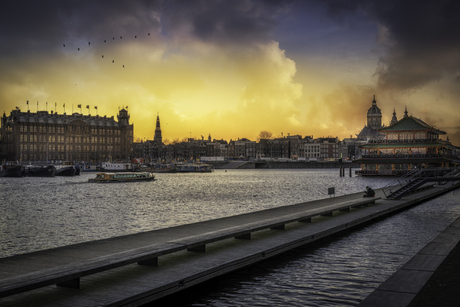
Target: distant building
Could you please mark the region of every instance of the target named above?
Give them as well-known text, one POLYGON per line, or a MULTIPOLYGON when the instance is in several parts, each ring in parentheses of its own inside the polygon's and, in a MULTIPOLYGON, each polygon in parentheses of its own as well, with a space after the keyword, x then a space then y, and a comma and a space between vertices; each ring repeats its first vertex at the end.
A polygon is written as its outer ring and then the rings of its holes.
POLYGON ((153 140, 147 140, 134 144, 135 151, 136 157, 140 157, 149 162, 157 162, 169 160, 174 158, 174 152, 169 150, 171 149, 162 143, 162 132, 160 122, 159 114, 157 114, 156 121, 155 130, 153 140))
POLYGON ((374 140, 383 139, 385 134, 380 133, 378 130, 383 127, 382 124, 382 114, 381 110, 377 106, 377 102, 374 94, 374 98, 372 102, 372 106, 368 109, 367 116, 367 124, 356 137, 361 138, 359 139, 374 140))
POLYGON ((439 135, 445 135, 446 133, 431 126, 420 119, 407 115, 407 108, 406 108, 404 117, 400 120, 387 127, 378 130, 385 135, 385 140, 375 140, 360 146, 364 153, 361 158, 354 161, 361 164, 361 169, 358 173, 362 175, 400 175, 411 170, 423 168, 430 169, 447 169, 460 162, 455 154, 458 147, 453 146, 448 140, 441 140, 439 135))
POLYGON ((36 113, 13 110, 8 117, 4 112, 1 122, 1 160, 53 162, 54 161, 81 161, 90 162, 103 161, 111 159, 129 159, 132 153, 133 135, 133 125, 128 122, 130 117, 127 111, 123 108, 117 116, 118 122, 113 117, 84 115, 77 113, 71 115, 42 111, 36 113))
POLYGON ((159 114, 157 114, 156 125, 154 137, 154 140, 152 141, 159 143, 157 144, 162 144, 162 133, 160 123, 159 114))

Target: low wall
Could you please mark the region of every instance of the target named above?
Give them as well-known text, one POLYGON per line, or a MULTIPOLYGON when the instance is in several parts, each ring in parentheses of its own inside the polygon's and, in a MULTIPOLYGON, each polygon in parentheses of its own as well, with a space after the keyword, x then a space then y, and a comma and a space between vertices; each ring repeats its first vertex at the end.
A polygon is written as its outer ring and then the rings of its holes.
MULTIPOLYGON (((356 163, 352 163, 328 162, 269 162, 249 161, 238 167, 238 169, 307 169, 330 168, 338 168, 342 167, 347 168, 360 168, 360 165, 356 163)), ((215 169, 228 169, 231 163, 221 162, 207 162, 212 165, 213 165, 215 169)))

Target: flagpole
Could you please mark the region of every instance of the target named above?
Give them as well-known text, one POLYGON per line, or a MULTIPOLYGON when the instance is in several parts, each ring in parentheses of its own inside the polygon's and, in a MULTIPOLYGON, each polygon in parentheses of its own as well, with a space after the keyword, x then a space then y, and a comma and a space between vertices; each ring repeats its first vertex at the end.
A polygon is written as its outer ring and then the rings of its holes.
POLYGON ((38 113, 39 102, 37 100, 37 111, 38 113))
POLYGON ((27 99, 28 113, 29 111, 29 101, 27 99))

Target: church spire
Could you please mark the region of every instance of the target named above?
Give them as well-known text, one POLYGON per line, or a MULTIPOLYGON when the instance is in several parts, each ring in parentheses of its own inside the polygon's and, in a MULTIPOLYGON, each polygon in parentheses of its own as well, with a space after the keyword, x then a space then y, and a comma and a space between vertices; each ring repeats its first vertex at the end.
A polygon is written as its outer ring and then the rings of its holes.
POLYGON ((159 142, 157 143, 162 144, 162 134, 160 124, 159 113, 157 113, 156 125, 154 137, 154 141, 159 142))
POLYGON ((390 126, 391 125, 397 122, 398 121, 396 116, 395 107, 394 110, 392 118, 390 122, 390 126))

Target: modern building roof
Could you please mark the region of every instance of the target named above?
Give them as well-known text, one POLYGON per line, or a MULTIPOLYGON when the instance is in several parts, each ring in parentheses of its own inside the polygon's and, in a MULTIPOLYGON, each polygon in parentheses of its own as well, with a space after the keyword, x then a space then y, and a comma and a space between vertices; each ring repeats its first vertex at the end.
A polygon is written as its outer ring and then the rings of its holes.
POLYGON ((403 118, 395 123, 387 127, 380 128, 378 132, 384 132, 417 131, 423 131, 430 130, 435 133, 440 134, 446 134, 446 132, 437 129, 429 125, 422 120, 412 116, 408 116, 403 118))

